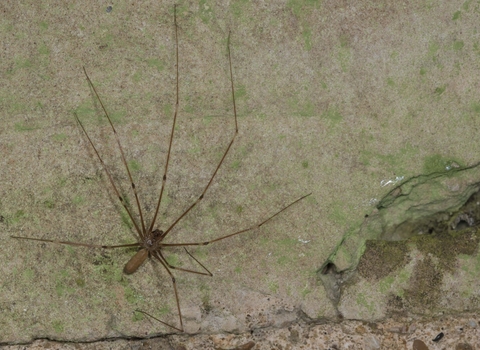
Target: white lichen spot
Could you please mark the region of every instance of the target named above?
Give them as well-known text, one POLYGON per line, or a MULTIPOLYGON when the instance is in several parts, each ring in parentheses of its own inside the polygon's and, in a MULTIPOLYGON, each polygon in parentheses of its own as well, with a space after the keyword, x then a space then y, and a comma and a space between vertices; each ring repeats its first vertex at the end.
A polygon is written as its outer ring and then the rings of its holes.
POLYGON ((403 180, 404 178, 404 176, 396 176, 395 179, 391 180, 389 180, 385 179, 380 182, 381 186, 384 187, 390 185, 394 185, 403 180))

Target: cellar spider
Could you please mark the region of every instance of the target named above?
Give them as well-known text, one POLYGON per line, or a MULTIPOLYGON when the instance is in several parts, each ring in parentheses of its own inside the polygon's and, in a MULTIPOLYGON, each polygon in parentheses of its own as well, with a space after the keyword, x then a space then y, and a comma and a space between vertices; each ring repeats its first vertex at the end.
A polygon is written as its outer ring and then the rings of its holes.
POLYGON ((224 153, 203 191, 191 205, 165 230, 154 228, 161 204, 166 182, 179 104, 179 80, 178 57, 178 29, 175 5, 174 10, 174 17, 176 52, 176 100, 172 126, 169 140, 169 144, 160 191, 154 215, 149 224, 145 220, 137 191, 118 135, 110 117, 85 68, 83 70, 89 85, 100 105, 115 137, 116 142, 134 195, 140 224, 135 217, 132 210, 127 204, 127 200, 120 193, 119 189, 115 183, 112 174, 105 164, 93 142, 76 113, 74 113, 75 118, 93 149, 102 166, 115 193, 128 215, 138 236, 138 241, 134 243, 108 246, 74 242, 15 236, 11 237, 17 239, 30 240, 76 246, 107 249, 139 247, 138 251, 126 264, 123 270, 125 274, 132 274, 143 264, 148 257, 158 261, 166 271, 172 280, 179 320, 179 327, 165 322, 142 310, 136 310, 177 331, 184 332, 184 328, 176 280, 171 270, 177 270, 201 275, 214 276, 209 270, 187 250, 187 246, 204 246, 260 227, 296 203, 307 197, 310 193, 297 199, 264 220, 252 226, 209 241, 198 242, 164 243, 165 239, 171 231, 204 197, 231 148, 238 133, 238 127, 230 48, 230 32, 227 40, 230 80, 235 128, 235 132, 224 153), (186 253, 200 266, 202 270, 193 270, 171 265, 164 256, 162 250, 169 247, 183 247, 186 253))

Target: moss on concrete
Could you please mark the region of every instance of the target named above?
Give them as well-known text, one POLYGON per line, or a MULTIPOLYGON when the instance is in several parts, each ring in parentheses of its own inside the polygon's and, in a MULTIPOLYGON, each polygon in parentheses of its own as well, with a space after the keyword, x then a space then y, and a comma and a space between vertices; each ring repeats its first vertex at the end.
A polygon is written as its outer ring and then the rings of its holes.
POLYGON ((360 275, 368 280, 372 280, 377 281, 387 276, 392 274, 395 270, 399 269, 408 262, 408 250, 405 242, 368 241, 367 240, 365 251, 357 267, 357 270, 360 275))

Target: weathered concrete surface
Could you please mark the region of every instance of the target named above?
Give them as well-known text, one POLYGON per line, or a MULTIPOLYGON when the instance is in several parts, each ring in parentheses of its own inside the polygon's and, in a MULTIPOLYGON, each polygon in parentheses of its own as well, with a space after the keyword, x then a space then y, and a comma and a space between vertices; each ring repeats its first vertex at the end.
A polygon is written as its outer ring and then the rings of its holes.
MULTIPOLYGON (((191 251, 215 273, 213 278, 176 273, 182 307, 188 332, 240 332, 306 319, 336 320, 337 311, 316 273, 346 237, 359 230, 365 218, 394 186, 387 181, 432 173, 453 162, 464 167, 479 162, 478 123, 479 105, 478 4, 465 2, 395 2, 379 5, 360 2, 350 5, 335 2, 233 3, 207 2, 179 3, 181 104, 165 201, 158 224, 162 228, 172 222, 202 191, 233 132, 226 48, 227 31, 232 30, 232 48, 240 132, 233 148, 204 202, 173 231, 170 242, 210 239, 251 225, 303 194, 313 192, 311 197, 255 232, 191 251)), ((89 342, 101 338, 161 334, 172 331, 132 313, 136 309, 146 310, 170 322, 178 322, 171 282, 161 267, 148 263, 132 276, 124 276, 120 271, 134 251, 106 251, 11 240, 10 234, 104 244, 128 243, 136 241, 97 160, 72 115, 76 110, 126 193, 125 175, 115 147, 113 137, 83 76, 82 65, 87 69, 114 120, 136 180, 147 217, 151 217, 161 179, 173 111, 175 85, 174 58, 173 2, 115 3, 110 13, 96 2, 67 5, 60 2, 22 3, 3 1, 2 6, 0 67, 1 77, 0 94, 0 238, 1 242, 0 343, 25 342, 38 338, 89 342)), ((172 252, 171 260, 188 264, 181 250, 172 252)), ((362 252, 365 241, 360 239, 352 249, 362 252)))
POLYGON ((374 321, 400 314, 413 317, 429 317, 447 313, 458 314, 465 310, 480 312, 480 284, 477 277, 480 273, 479 234, 480 212, 479 172, 480 167, 476 165, 468 168, 458 168, 411 178, 395 188, 380 201, 376 209, 365 220, 357 232, 347 235, 336 250, 328 259, 319 275, 332 301, 336 304, 341 315, 346 318, 374 321))
MULTIPOLYGON (((423 322, 398 317, 394 319, 387 319, 381 322, 344 321, 340 323, 332 323, 316 325, 310 325, 293 323, 287 327, 259 329, 252 332, 236 334, 216 334, 178 335, 138 340, 116 339, 88 344, 84 343, 67 344, 43 340, 34 342, 29 348, 33 350, 88 349, 96 350, 125 349, 194 350, 198 349, 213 350, 223 349, 244 350, 252 350, 289 349, 293 350, 314 349, 363 349, 367 350, 388 349, 438 350, 443 349, 468 350, 476 349, 480 336, 480 329, 477 316, 465 314, 464 317, 442 317, 423 322)), ((18 350, 25 349, 23 345, 6 346, 4 350, 18 350)))

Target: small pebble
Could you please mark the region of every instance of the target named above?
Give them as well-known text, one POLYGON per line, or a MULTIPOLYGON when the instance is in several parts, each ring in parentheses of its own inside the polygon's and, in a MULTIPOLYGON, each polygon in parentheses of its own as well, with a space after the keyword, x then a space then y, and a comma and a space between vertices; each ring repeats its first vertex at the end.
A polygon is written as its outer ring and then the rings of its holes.
POLYGON ((413 350, 429 350, 429 349, 426 344, 422 341, 418 339, 415 339, 413 343, 413 350))
POLYGON ((247 342, 249 343, 244 344, 233 349, 234 350, 248 350, 252 349, 255 345, 255 342, 251 341, 247 342))

